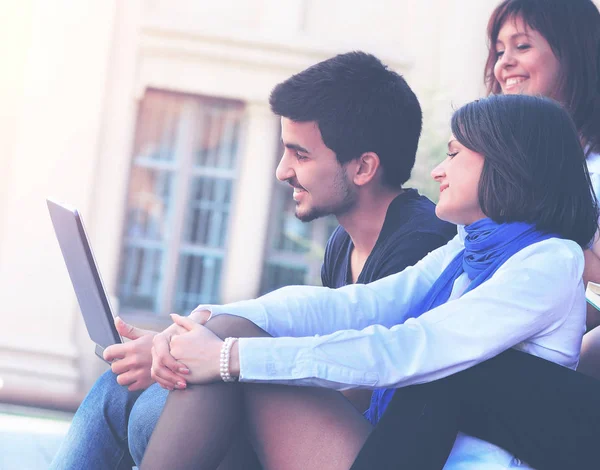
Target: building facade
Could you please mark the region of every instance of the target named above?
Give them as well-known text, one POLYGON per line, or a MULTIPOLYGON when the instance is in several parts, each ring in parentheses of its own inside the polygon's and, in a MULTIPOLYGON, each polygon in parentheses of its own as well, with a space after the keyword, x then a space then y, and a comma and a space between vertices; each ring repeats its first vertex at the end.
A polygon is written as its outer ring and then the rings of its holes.
POLYGON ((268 95, 274 85, 306 67, 341 52, 358 49, 372 52, 406 77, 424 107, 425 129, 412 183, 427 193, 429 169, 443 156, 452 108, 483 94, 482 69, 486 54, 485 25, 497 0, 379 0, 375 2, 343 0, 251 0, 198 1, 134 0, 53 1, 19 0, 2 6, 2 86, 0 206, 0 399, 68 408, 75 406, 106 365, 94 356, 45 206, 46 197, 69 203, 80 211, 114 309, 127 320, 143 327, 163 328, 170 312, 186 313, 199 303, 232 301, 254 297, 282 284, 318 283, 324 244, 336 221, 328 218, 304 225, 294 218, 290 189, 274 180, 274 171, 280 154, 279 121, 269 112, 268 95))

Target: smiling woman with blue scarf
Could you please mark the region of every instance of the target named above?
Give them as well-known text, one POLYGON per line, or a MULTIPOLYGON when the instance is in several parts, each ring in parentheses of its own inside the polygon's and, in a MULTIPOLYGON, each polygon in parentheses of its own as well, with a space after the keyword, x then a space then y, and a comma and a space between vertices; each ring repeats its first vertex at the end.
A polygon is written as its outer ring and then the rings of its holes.
MULTIPOLYGON (((440 185, 440 197, 436 212, 441 219, 465 226, 454 239, 405 271, 366 285, 350 285, 336 290, 309 286, 286 287, 257 299, 221 306, 202 306, 191 319, 173 316, 176 325, 156 337, 152 376, 163 386, 173 388, 163 373, 166 366, 177 373, 173 363, 190 370, 181 376, 189 387, 171 392, 145 455, 141 468, 217 468, 236 433, 246 432, 264 469, 349 469, 397 391, 453 376, 512 348, 575 369, 585 325, 582 248, 590 242, 596 229, 597 209, 591 193, 584 158, 572 120, 560 106, 550 100, 528 96, 494 96, 465 105, 454 113, 447 157, 431 174, 440 185), (363 388, 374 390, 371 406, 363 417, 336 390, 363 388)), ((468 434, 459 433, 444 469, 472 469, 529 468, 500 447, 468 434)), ((427 408, 413 411, 427 417, 427 408)), ((417 462, 405 468, 424 468, 417 462)))
MULTIPOLYGON (((504 223, 499 224, 488 218, 484 218, 464 227, 466 234, 463 241, 464 247, 448 265, 432 286, 424 300, 409 316, 416 317, 445 303, 450 299, 456 281, 462 276, 468 283, 461 296, 474 289, 490 278, 503 264, 507 260, 524 248, 550 238, 560 238, 556 235, 538 231, 534 225, 521 222, 504 223)), ((396 388, 387 388, 373 391, 370 409, 364 414, 374 426, 380 420, 396 388)))

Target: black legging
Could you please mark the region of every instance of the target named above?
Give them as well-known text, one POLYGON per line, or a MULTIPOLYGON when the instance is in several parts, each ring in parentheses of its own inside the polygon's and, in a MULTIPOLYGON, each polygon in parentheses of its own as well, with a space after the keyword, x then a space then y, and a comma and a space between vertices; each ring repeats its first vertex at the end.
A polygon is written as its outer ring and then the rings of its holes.
POLYGON ((443 467, 458 431, 464 432, 500 446, 538 470, 600 469, 600 381, 523 352, 509 350, 492 359, 449 377, 429 383, 398 389, 382 418, 362 449, 353 466, 352 470, 373 469, 419 469, 438 470, 443 467))
MULTIPOLYGON (((539 470, 600 469, 600 382, 545 360, 510 349, 492 359, 454 375, 429 383, 398 389, 379 423, 367 436, 352 469, 383 469, 440 470, 444 465, 459 430, 500 446, 539 470)), ((298 387, 244 384, 245 389, 220 382, 176 392, 170 396, 147 449, 142 468, 196 468, 201 460, 206 468, 215 468, 230 449, 237 432, 243 431, 240 419, 244 408, 258 410, 274 405, 265 416, 261 416, 265 423, 276 423, 281 414, 294 412, 276 405, 287 405, 292 399, 302 399, 304 405, 316 403, 320 414, 337 412, 321 422, 321 426, 327 426, 328 420, 346 419, 358 428, 346 435, 347 440, 360 438, 366 424, 354 409, 346 413, 344 407, 353 407, 332 390, 302 390, 298 387)), ((218 316, 206 325, 221 337, 269 336, 248 320, 234 317, 218 316)), ((325 438, 314 443, 316 448, 324 452, 346 441, 329 441, 325 438)), ((245 447, 249 451, 243 461, 246 469, 252 457, 252 451, 245 447)), ((297 436, 284 432, 285 437, 299 438, 303 430, 299 428, 297 436)), ((338 433, 347 428, 332 426, 338 433)), ((263 442, 257 441, 255 445, 260 449, 263 442)), ((274 426, 272 432, 277 433, 280 427, 274 426)))

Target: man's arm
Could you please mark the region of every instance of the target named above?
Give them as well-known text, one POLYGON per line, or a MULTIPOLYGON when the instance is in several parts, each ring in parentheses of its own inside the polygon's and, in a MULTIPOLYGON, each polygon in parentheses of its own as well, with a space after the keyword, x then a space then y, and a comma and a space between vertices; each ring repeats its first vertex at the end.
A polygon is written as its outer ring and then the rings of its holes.
POLYGON ((128 324, 118 317, 114 321, 117 330, 121 336, 130 340, 126 342, 109 346, 103 351, 103 356, 106 361, 111 363, 111 369, 117 376, 117 382, 123 386, 127 386, 129 391, 144 390, 154 382, 150 375, 150 369, 152 362, 152 358, 151 351, 153 338, 157 333, 153 331, 141 329, 128 324))

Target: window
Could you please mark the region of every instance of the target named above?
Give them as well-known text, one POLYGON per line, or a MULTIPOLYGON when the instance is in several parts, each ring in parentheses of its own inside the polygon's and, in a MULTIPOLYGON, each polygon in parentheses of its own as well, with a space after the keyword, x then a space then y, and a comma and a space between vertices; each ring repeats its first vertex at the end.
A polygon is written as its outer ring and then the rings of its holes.
POLYGON ((129 313, 146 313, 159 314, 173 312, 186 313, 201 303, 214 303, 219 301, 221 271, 223 264, 236 171, 244 107, 242 102, 155 90, 148 90, 141 103, 138 116, 128 193, 118 289, 121 311, 129 313))
POLYGON ((267 249, 261 285, 261 295, 286 285, 301 285, 306 284, 321 285, 321 266, 323 261, 325 245, 329 237, 338 224, 334 216, 317 219, 308 223, 302 222, 295 217, 295 204, 290 186, 286 183, 277 182, 274 188, 271 214, 273 214, 270 224, 267 249))

